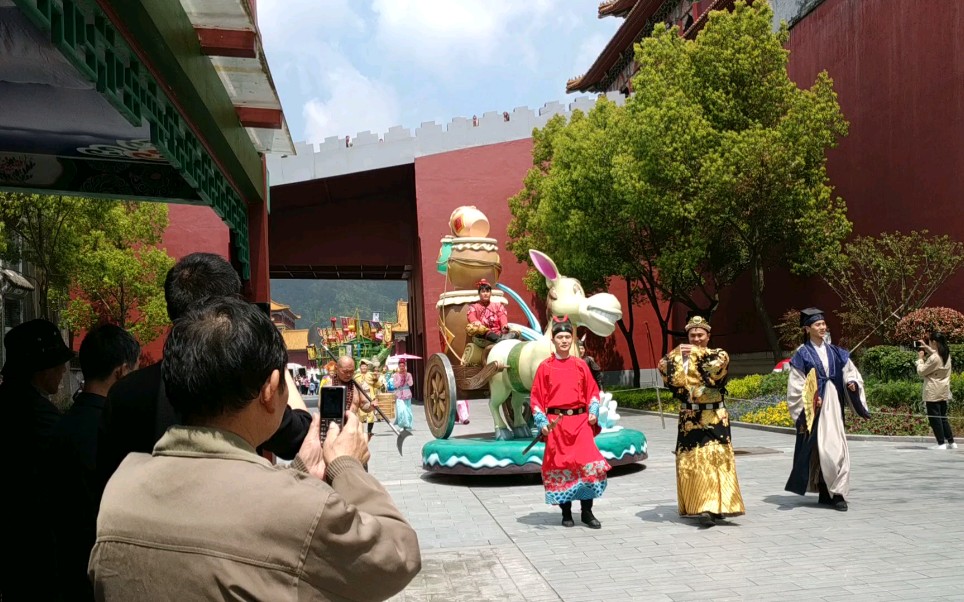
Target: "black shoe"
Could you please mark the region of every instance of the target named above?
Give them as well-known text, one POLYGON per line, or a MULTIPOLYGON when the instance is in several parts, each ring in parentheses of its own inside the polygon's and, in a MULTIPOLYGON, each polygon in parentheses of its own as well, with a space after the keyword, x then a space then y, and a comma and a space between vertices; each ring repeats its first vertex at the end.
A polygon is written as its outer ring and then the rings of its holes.
POLYGON ((571 514, 563 514, 562 522, 562 526, 567 527, 574 527, 574 522, 573 518, 571 514))
POLYGON ((819 494, 818 503, 825 505, 833 505, 833 500, 825 483, 821 482, 818 485, 818 490, 819 494))
POLYGON ((716 525, 716 521, 714 517, 710 512, 704 512, 699 515, 698 519, 701 525, 707 527, 711 527, 716 525))
POLYGON ((601 529, 601 524, 599 520, 595 518, 591 511, 586 512, 582 512, 581 517, 581 521, 585 524, 590 528, 595 529, 601 529))
POLYGON ((842 496, 836 494, 833 498, 833 505, 836 510, 844 512, 848 510, 848 505, 842 496))

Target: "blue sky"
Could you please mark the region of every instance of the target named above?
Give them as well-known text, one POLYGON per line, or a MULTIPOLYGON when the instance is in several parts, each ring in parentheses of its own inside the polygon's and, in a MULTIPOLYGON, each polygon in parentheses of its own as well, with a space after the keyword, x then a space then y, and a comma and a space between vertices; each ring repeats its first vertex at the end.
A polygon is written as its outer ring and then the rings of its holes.
POLYGON ((538 107, 550 100, 572 101, 563 88, 567 79, 585 72, 622 21, 616 18, 597 19, 598 0, 257 0, 258 16, 265 50, 293 139, 320 142, 325 136, 344 136, 367 130, 382 133, 395 124, 413 129, 426 120, 446 123, 455 116, 469 117, 489 111, 509 111, 518 106, 538 107))

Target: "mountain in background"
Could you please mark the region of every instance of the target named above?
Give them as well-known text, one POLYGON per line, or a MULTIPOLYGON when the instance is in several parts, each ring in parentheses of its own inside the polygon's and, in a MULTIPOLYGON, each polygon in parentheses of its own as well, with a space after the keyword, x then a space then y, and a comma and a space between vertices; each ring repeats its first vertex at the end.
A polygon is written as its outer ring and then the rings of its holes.
POLYGON ((328 326, 330 316, 354 317, 357 311, 359 319, 371 320, 373 312, 379 313, 382 322, 397 322, 396 305, 397 300, 409 300, 408 281, 377 280, 309 280, 271 279, 271 297, 273 301, 289 305, 294 313, 302 316, 296 323, 297 328, 308 328, 315 323, 319 326, 328 326))

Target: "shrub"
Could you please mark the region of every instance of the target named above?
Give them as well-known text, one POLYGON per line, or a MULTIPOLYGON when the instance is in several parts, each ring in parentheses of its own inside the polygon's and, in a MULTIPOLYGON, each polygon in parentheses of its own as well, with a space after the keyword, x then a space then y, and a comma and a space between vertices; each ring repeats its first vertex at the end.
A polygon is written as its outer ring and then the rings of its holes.
POLYGON ((964 344, 949 344, 949 348, 953 366, 953 371, 959 373, 964 372, 964 344))
POLYGON ((727 381, 726 388, 728 398, 743 399, 749 400, 754 399, 760 396, 761 385, 764 375, 755 374, 727 381))
POLYGON ((865 378, 872 378, 884 381, 893 381, 917 379, 915 362, 918 357, 916 353, 893 346, 882 345, 869 348, 863 354, 861 358, 861 372, 865 378))
POLYGON ((922 401, 922 380, 912 381, 906 380, 877 382, 873 381, 866 383, 866 395, 869 405, 899 406, 915 404, 922 401))
POLYGON ((941 307, 927 307, 911 312, 900 320, 895 327, 893 336, 894 340, 908 345, 913 341, 921 339, 925 334, 936 331, 943 333, 951 343, 964 343, 964 314, 951 308, 941 307))
POLYGON ((845 415, 845 428, 848 433, 877 435, 900 436, 914 435, 919 436, 931 435, 931 431, 926 418, 921 416, 922 412, 912 406, 900 405, 902 406, 889 407, 883 412, 876 412, 872 409, 870 419, 863 419, 848 411, 845 415))
POLYGON ((781 401, 774 405, 745 413, 739 418, 743 422, 775 426, 790 427, 794 426, 788 409, 788 405, 786 401, 781 401))
MULTIPOLYGON (((617 402, 618 406, 646 410, 658 410, 659 406, 655 389, 633 390, 621 390, 615 389, 610 391, 617 402)), ((661 401, 664 412, 678 412, 679 408, 679 404, 666 389, 659 390, 659 401, 661 401)))
POLYGON ((950 384, 952 397, 957 404, 964 404, 964 374, 957 373, 951 375, 951 380, 950 384))
POLYGON ((771 395, 779 395, 785 398, 788 386, 789 372, 780 372, 778 373, 772 373, 764 375, 761 381, 760 392, 760 396, 771 395))

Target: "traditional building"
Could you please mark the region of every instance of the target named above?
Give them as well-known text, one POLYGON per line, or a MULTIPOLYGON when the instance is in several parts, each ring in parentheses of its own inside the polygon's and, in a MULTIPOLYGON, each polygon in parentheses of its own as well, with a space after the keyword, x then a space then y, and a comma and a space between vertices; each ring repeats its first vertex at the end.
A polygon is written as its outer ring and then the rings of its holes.
POLYGON ((270 303, 270 314, 272 322, 282 331, 295 328, 296 322, 301 316, 293 312, 289 305, 284 304, 271 300, 270 303))
MULTIPOLYGON (((282 328, 281 332, 288 354, 289 362, 309 367, 308 349, 308 329, 290 329, 282 328)), ((313 360, 310 367, 315 367, 313 360)))
POLYGON ((704 24, 709 11, 733 7, 734 0, 609 0, 600 4, 598 8, 598 18, 611 17, 622 18, 623 22, 597 58, 584 74, 569 80, 566 85, 566 92, 593 92, 598 93, 619 92, 625 95, 632 92, 631 78, 637 70, 634 61, 634 45, 651 34, 657 23, 676 25, 683 36, 692 39, 704 24))

